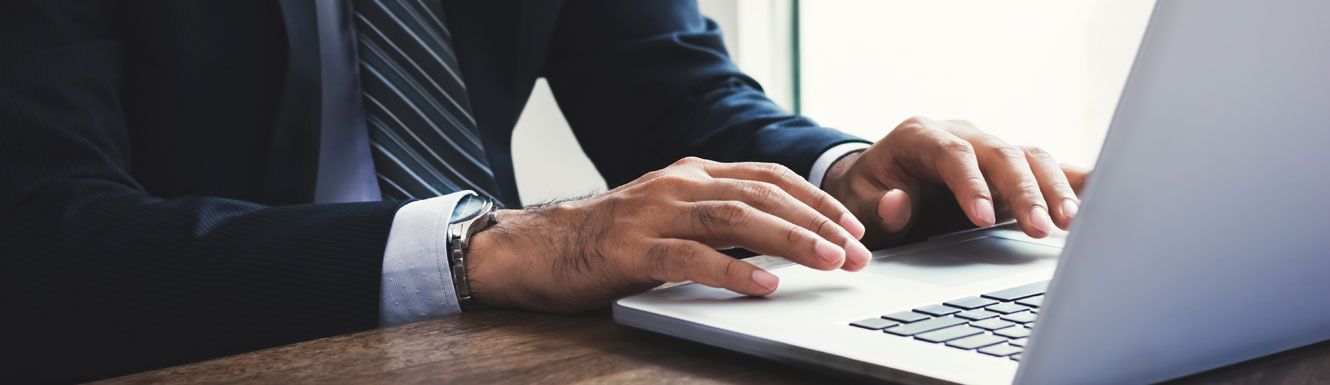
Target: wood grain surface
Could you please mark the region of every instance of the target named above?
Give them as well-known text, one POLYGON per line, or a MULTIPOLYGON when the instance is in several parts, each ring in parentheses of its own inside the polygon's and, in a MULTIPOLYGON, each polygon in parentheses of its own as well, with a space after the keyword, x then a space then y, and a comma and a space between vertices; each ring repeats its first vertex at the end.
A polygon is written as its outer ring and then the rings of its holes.
MULTIPOLYGON (((838 374, 766 360, 614 324, 608 311, 572 316, 498 310, 456 315, 402 326, 332 337, 111 379, 103 382, 109 384, 173 383, 195 384, 274 383, 428 383, 507 384, 621 383, 785 384, 863 381, 838 374)), ((1179 379, 1178 384, 1330 384, 1330 341, 1274 355, 1179 379)), ((780 260, 754 260, 761 266, 780 264, 780 260)))

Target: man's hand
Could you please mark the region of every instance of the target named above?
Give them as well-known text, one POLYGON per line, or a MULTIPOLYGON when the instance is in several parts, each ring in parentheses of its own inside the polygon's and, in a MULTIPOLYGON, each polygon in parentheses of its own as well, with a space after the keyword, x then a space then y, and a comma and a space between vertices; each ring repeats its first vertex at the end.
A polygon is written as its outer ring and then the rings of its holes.
POLYGON ((906 120, 864 152, 844 156, 828 172, 822 187, 865 220, 869 235, 864 241, 875 246, 884 246, 900 240, 915 221, 922 200, 940 198, 926 195, 936 185, 945 183, 971 223, 982 227, 994 225, 1001 214, 1008 214, 1019 222, 1025 233, 1037 238, 1049 235, 1055 225, 1065 229, 1077 213, 1079 202, 1077 195, 1084 182, 1086 170, 1057 164, 1048 153, 1038 148, 1012 146, 964 121, 938 121, 917 117, 906 120))
POLYGON ((739 247, 787 259, 819 270, 860 270, 868 264, 871 253, 858 240, 866 230, 844 205, 782 165, 761 163, 719 163, 691 157, 602 194, 582 200, 570 201, 532 209, 499 211, 496 226, 476 234, 468 252, 468 271, 475 298, 484 305, 565 312, 602 307, 617 298, 653 287, 663 282, 688 280, 749 295, 766 295, 776 288, 779 278, 746 262, 721 254, 717 249, 739 247))

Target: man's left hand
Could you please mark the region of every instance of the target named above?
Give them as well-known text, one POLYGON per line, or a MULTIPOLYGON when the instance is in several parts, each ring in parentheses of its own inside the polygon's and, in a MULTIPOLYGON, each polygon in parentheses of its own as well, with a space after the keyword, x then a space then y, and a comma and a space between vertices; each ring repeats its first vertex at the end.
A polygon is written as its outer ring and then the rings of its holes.
POLYGON ((1014 146, 980 130, 969 122, 956 120, 940 121, 917 117, 904 121, 885 137, 863 152, 846 155, 832 166, 823 182, 822 188, 839 200, 861 219, 869 231, 864 240, 871 247, 882 247, 902 240, 917 218, 915 214, 923 200, 940 198, 925 195, 933 186, 944 184, 951 192, 970 222, 981 227, 993 226, 1000 217, 1013 216, 1026 234, 1038 238, 1048 236, 1055 226, 1066 229, 1076 214, 1080 203, 1077 195, 1084 183, 1088 171, 1076 167, 1060 165, 1045 151, 1035 147, 1014 146))

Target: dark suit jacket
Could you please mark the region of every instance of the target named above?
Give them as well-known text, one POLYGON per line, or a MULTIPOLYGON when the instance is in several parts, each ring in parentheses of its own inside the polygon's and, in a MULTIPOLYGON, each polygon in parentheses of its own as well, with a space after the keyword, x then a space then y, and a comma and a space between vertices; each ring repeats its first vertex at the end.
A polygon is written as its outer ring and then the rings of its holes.
MULTIPOLYGON (((45 380, 92 379, 376 327, 382 255, 392 217, 402 201, 312 205, 318 156, 320 75, 314 7, 311 1, 187 0, 183 1, 4 0, 0 8, 0 229, 6 354, 21 359, 5 363, 5 374, 45 380)), ((518 202, 511 165, 510 138, 516 120, 537 78, 546 76, 582 147, 612 187, 689 155, 718 160, 776 161, 806 174, 816 156, 833 145, 857 139, 781 111, 727 57, 716 25, 700 16, 693 1, 445 0, 443 5, 490 160, 508 201, 518 202)))

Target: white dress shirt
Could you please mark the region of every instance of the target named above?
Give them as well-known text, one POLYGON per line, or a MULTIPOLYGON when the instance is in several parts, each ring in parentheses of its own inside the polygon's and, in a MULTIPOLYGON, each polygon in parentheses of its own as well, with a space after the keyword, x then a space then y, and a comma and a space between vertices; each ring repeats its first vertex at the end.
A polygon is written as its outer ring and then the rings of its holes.
MULTIPOLYGON (((381 198, 373 167, 358 75, 358 60, 350 4, 346 1, 316 1, 323 84, 320 151, 315 200, 321 203, 376 201, 381 198)), ((382 269, 379 326, 393 326, 460 312, 447 259, 445 231, 456 203, 471 191, 463 191, 411 202, 399 209, 395 215, 386 244, 382 269)), ((809 173, 809 181, 819 187, 826 172, 834 162, 847 154, 867 148, 868 144, 855 142, 834 146, 818 157, 809 173)))

